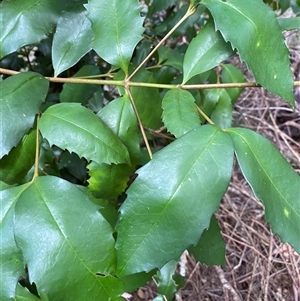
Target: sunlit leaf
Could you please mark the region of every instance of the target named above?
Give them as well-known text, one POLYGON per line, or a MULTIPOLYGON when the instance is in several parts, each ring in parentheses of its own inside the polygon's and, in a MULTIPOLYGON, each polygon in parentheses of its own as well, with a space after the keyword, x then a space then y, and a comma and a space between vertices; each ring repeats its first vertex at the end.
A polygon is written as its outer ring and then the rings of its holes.
POLYGON ((194 98, 190 92, 180 89, 174 89, 167 92, 164 97, 162 102, 163 114, 163 121, 169 132, 177 137, 181 136, 187 132, 200 125, 200 121, 199 116, 195 102, 194 98))
POLYGON ((118 279, 107 275, 114 270, 115 260, 113 230, 109 224, 101 215, 98 210, 98 206, 93 203, 85 193, 74 185, 61 179, 49 176, 37 178, 22 194, 15 207, 15 234, 17 245, 21 248, 24 260, 27 265, 31 281, 35 283, 39 291, 47 294, 49 300, 120 300, 119 295, 122 291, 122 284, 118 279))
POLYGON ((118 234, 117 239, 118 274, 122 276, 143 271, 149 271, 156 267, 160 268, 172 259, 177 260, 182 253, 189 245, 197 243, 203 230, 208 227, 212 214, 218 207, 220 201, 227 188, 231 175, 233 160, 233 147, 231 137, 214 126, 208 125, 199 127, 184 135, 157 153, 150 162, 137 171, 138 175, 127 191, 127 198, 120 209, 120 218, 117 225, 118 234))
POLYGON ((285 44, 281 29, 278 23, 276 14, 265 4, 260 0, 245 1, 235 0, 203 0, 201 3, 208 7, 214 18, 216 29, 220 30, 225 40, 230 42, 233 48, 237 49, 241 59, 246 62, 247 66, 254 74, 256 81, 271 92, 280 96, 294 106, 293 83, 293 75, 290 69, 289 52, 285 44))
POLYGON ((267 222, 270 223, 272 230, 279 235, 284 242, 289 242, 295 249, 300 254, 300 208, 299 204, 300 188, 300 177, 293 169, 271 142, 262 136, 248 129, 238 128, 233 128, 228 130, 232 137, 237 158, 243 174, 250 185, 257 198, 263 202, 265 207, 265 217, 267 222))
POLYGON ((56 145, 63 149, 67 149, 71 152, 77 153, 80 157, 84 157, 89 160, 93 160, 99 164, 104 163, 129 163, 129 157, 128 152, 125 146, 113 132, 90 110, 81 106, 80 104, 70 103, 61 103, 50 107, 45 111, 39 121, 38 125, 43 136, 45 138, 49 141, 50 145, 56 145))
POLYGON ((39 109, 46 96, 49 84, 48 81, 38 74, 30 72, 26 72, 10 77, 5 80, 0 82, 0 108, 1 120, 0 143, 0 159, 11 150, 11 148, 17 145, 24 135, 28 133, 33 126, 36 114, 39 113, 39 109))
POLYGON ((103 0, 99 1, 95 0, 89 0, 88 4, 85 5, 89 13, 88 16, 92 24, 92 28, 94 33, 94 38, 92 42, 93 49, 105 60, 112 65, 119 67, 127 74, 130 60, 137 43, 141 40, 144 29, 142 25, 143 23, 143 19, 140 15, 140 7, 137 1, 133 0, 119 1, 121 0, 103 0))

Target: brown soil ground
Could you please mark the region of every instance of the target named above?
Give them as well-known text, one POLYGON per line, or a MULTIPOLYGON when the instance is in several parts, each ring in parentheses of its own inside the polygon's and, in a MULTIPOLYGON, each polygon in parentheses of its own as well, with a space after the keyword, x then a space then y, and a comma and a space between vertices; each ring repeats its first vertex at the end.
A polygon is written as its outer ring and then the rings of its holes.
MULTIPOLYGON (((300 301, 300 256, 287 244, 283 244, 277 236, 273 234, 269 226, 264 220, 264 208, 262 203, 257 200, 238 169, 236 167, 231 184, 226 194, 222 200, 220 208, 216 215, 222 230, 222 234, 226 244, 226 265, 222 267, 217 266, 209 267, 196 262, 189 254, 185 252, 186 284, 176 295, 176 300, 189 301, 235 301, 239 300, 254 301, 300 301)), ((294 113, 289 105, 279 98, 261 88, 249 89, 244 90, 235 106, 234 113, 234 125, 243 126, 255 130, 273 142, 300 175, 300 87, 294 90, 298 98, 297 108, 294 113)), ((296 80, 300 81, 300 32, 295 31, 286 33, 286 41, 291 53, 290 57, 296 80)), ((152 300, 157 296, 155 283, 151 282, 145 287, 128 296, 129 301, 141 301, 152 300)), ((240 64, 241 69, 245 71, 248 81, 254 81, 251 73, 247 71, 244 65, 240 64)))

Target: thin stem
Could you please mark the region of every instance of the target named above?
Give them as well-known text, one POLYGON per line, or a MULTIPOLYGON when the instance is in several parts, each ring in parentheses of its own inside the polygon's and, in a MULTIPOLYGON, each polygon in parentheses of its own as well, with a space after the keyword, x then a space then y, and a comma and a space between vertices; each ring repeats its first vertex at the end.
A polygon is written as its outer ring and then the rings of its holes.
MULTIPOLYGON (((34 173, 32 181, 34 181, 34 179, 38 177, 39 167, 39 155, 40 147, 39 140, 40 136, 39 135, 39 130, 37 125, 36 128, 36 143, 35 158, 35 162, 34 173)), ((37 115, 37 118, 36 123, 38 123, 39 117, 41 116, 37 115)))
POLYGON ((136 106, 131 92, 130 89, 130 87, 126 85, 125 87, 127 94, 128 92, 129 98, 131 103, 137 119, 139 126, 140 129, 148 152, 150 158, 151 160, 153 156, 152 153, 147 137, 142 123, 136 106))
POLYGON ((134 76, 141 68, 152 56, 156 51, 170 36, 186 19, 195 13, 196 9, 197 8, 193 6, 189 6, 188 10, 178 23, 170 30, 167 34, 156 46, 140 64, 131 74, 127 79, 128 83, 134 76))
POLYGON ((196 105, 197 109, 201 116, 202 115, 208 123, 213 125, 215 123, 200 109, 201 108, 196 105))

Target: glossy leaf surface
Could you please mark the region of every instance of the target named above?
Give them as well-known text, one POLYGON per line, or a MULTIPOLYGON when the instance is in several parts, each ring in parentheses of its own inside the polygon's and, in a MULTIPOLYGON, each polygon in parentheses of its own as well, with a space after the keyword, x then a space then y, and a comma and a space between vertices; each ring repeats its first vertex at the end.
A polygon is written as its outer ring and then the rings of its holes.
POLYGON ((189 79, 198 74, 202 73, 215 67, 222 61, 226 59, 234 53, 231 47, 230 43, 226 43, 220 32, 216 31, 215 30, 213 22, 208 22, 200 31, 196 37, 192 40, 187 50, 184 58, 183 69, 183 83, 186 83, 189 79))
POLYGON ((200 121, 199 116, 195 102, 194 98, 190 92, 180 89, 174 89, 167 92, 164 97, 162 102, 163 114, 162 118, 165 125, 168 131, 177 137, 179 137, 196 127, 200 125, 200 121))
POLYGON ((9 152, 11 148, 17 145, 24 135, 28 133, 33 126, 36 114, 39 113, 39 109, 46 96, 49 84, 48 81, 38 74, 30 72, 15 75, 3 81, 0 81, 0 108, 1 120, 0 143, 0 159, 9 152))
POLYGON ((84 157, 89 160, 93 160, 99 164, 104 163, 129 163, 129 157, 128 152, 125 146, 113 132, 90 110, 83 107, 79 104, 69 103, 61 103, 50 107, 45 111, 39 121, 38 125, 43 136, 45 138, 49 141, 50 145, 56 145, 63 149, 67 149, 71 152, 77 153, 80 157, 84 157))
POLYGON ((290 69, 289 53, 286 47, 282 33, 275 14, 271 9, 260 0, 245 1, 235 0, 203 0, 202 3, 209 9, 213 16, 215 21, 216 29, 220 30, 225 40, 230 42, 233 48, 236 48, 242 60, 245 61, 248 67, 254 74, 256 81, 271 92, 280 96, 294 106, 293 85, 293 75, 290 69))
POLYGON ((118 271, 119 276, 144 271, 149 271, 156 267, 160 268, 171 259, 177 260, 181 254, 189 245, 197 243, 203 230, 209 226, 211 216, 218 207, 220 201, 227 188, 231 175, 233 160, 233 145, 229 136, 214 126, 209 125, 199 127, 189 132, 172 143, 156 154, 150 162, 137 171, 138 176, 127 191, 127 198, 120 209, 120 217, 117 227, 118 234, 117 243, 118 271))
POLYGON ((91 42, 93 37, 93 33, 91 28, 91 24, 87 16, 87 12, 82 5, 72 11, 64 11, 58 20, 56 29, 53 40, 52 55, 53 67, 55 71, 54 75, 57 76, 62 72, 68 69, 78 62, 80 58, 86 54, 91 48, 91 42))
POLYGON ((89 13, 88 17, 92 23, 92 27, 94 34, 94 38, 92 42, 93 49, 105 60, 112 65, 119 67, 126 73, 128 72, 128 66, 134 50, 138 42, 141 40, 144 29, 142 25, 143 23, 143 19, 140 15, 140 8, 137 1, 133 0, 128 0, 124 1, 120 0, 104 0, 100 1, 96 0, 89 0, 89 4, 85 5, 89 13))
POLYGON ((0 245, 0 263, 1 261, 0 270, 1 279, 0 292, 0 299, 4 301, 10 300, 10 298, 14 298, 18 280, 20 276, 24 276, 24 268, 21 250, 16 245, 14 237, 14 211, 15 205, 20 195, 26 187, 26 185, 0 191, 0 238, 1 236, 0 245))
POLYGON ((285 159, 269 140, 258 134, 248 129, 238 128, 233 128, 228 130, 234 142, 234 146, 238 161, 244 176, 250 185, 257 198, 263 202, 265 207, 265 219, 270 224, 273 231, 277 233, 284 242, 289 242, 299 254, 300 252, 300 208, 299 204, 300 188, 300 177, 292 168, 285 159))
POLYGON ((30 276, 30 280, 36 284, 39 292, 45 292, 50 300, 67 300, 84 299, 118 300, 118 296, 122 290, 122 285, 117 279, 110 276, 99 276, 95 273, 100 273, 105 275, 113 270, 115 262, 114 241, 112 234, 113 230, 109 224, 101 215, 98 210, 98 206, 93 203, 85 193, 74 185, 61 179, 49 176, 37 178, 27 190, 22 193, 15 207, 15 233, 17 244, 22 250, 24 261, 28 266, 28 272, 30 276))
POLYGON ((71 0, 64 1, 56 0, 51 1, 30 0, 26 1, 1 1, 0 6, 0 53, 0 58, 8 54, 17 50, 22 46, 37 43, 48 36, 45 36, 52 30, 60 14, 70 2, 74 2, 71 0))

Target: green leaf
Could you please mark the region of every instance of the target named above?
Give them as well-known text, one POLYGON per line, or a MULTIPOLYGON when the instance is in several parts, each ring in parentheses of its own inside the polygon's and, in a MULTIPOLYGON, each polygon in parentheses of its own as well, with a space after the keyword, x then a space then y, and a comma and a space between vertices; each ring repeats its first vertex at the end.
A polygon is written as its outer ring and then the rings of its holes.
POLYGON ((0 294, 0 300, 7 301, 15 297, 15 293, 19 277, 24 275, 24 267, 21 250, 16 245, 14 237, 14 211, 15 205, 20 195, 29 184, 24 185, 0 191, 0 235, 1 239, 0 244, 0 273, 1 277, 0 294))
POLYGON ((113 230, 109 224, 101 215, 98 210, 98 206, 93 203, 85 193, 74 185, 55 177, 48 176, 38 178, 21 195, 15 207, 15 234, 17 245, 21 248, 24 260, 28 267, 28 271, 31 281, 35 283, 39 291, 47 294, 49 300, 122 300, 118 297, 122 292, 122 285, 119 280, 111 276, 100 276, 96 273, 106 275, 114 270, 115 258, 113 230))
MULTIPOLYGON (((225 83, 241 83, 246 81, 246 80, 244 75, 238 68, 231 64, 222 64, 222 82, 225 83)), ((233 104, 237 101, 239 96, 243 90, 242 88, 227 88, 229 89, 225 89, 226 91, 229 95, 231 99, 232 104, 233 104)))
POLYGON ((110 200, 114 200, 125 191, 126 187, 131 175, 134 170, 134 166, 131 166, 124 164, 115 165, 101 164, 100 165, 92 161, 87 167, 90 178, 88 180, 89 188, 95 197, 110 200))
POLYGON ((186 83, 189 79, 198 74, 202 73, 215 67, 222 61, 226 59, 234 53, 231 47, 230 43, 226 43, 220 33, 215 31, 213 22, 208 22, 200 31, 196 37, 192 40, 187 50, 184 58, 183 69, 183 83, 186 83))
POLYGON ((154 277, 156 281, 158 293, 162 295, 168 300, 173 300, 175 293, 177 289, 177 285, 173 278, 177 264, 177 261, 173 260, 171 260, 162 267, 157 273, 154 277))
POLYGON ((137 43, 141 40, 144 29, 142 25, 143 23, 143 19, 140 15, 140 7, 136 0, 129 0, 125 1, 117 0, 104 0, 100 1, 94 0, 89 0, 89 3, 85 5, 89 13, 88 16, 92 24, 92 28, 95 36, 92 42, 93 49, 106 61, 112 65, 119 67, 127 74, 130 60, 137 43))
POLYGON ((12 76, 5 80, 0 82, 0 108, 1 120, 0 143, 0 159, 11 150, 11 148, 17 145, 25 134, 27 134, 34 124, 35 117, 38 112, 40 106, 44 100, 48 90, 49 82, 40 75, 32 72, 27 72, 12 76))
POLYGON ((41 301, 41 299, 36 296, 32 294, 25 288, 19 284, 17 286, 17 291, 15 301, 41 301))
POLYGON ((209 228, 204 231, 203 232, 197 245, 189 247, 189 251, 195 258, 195 259, 203 264, 210 265, 225 265, 225 246, 223 238, 221 234, 221 230, 218 224, 218 222, 214 215, 213 215, 211 219, 209 228))
POLYGON ((300 208, 299 204, 300 188, 300 178, 285 159, 269 140, 258 134, 248 129, 238 128, 233 128, 228 130, 232 137, 237 158, 243 174, 250 185, 257 198, 263 202, 265 207, 265 217, 267 222, 270 223, 272 230, 278 234, 283 242, 287 242, 291 244, 298 253, 300 253, 300 208))
POLYGON ((91 50, 91 42, 93 37, 93 33, 91 29, 91 24, 87 16, 87 11, 82 6, 70 11, 64 11, 58 20, 56 29, 53 40, 52 55, 53 67, 55 71, 55 76, 68 69, 78 62, 87 52, 91 50))
POLYGON ((216 29, 220 30, 225 40, 231 42, 233 48, 237 49, 241 59, 247 63, 248 67, 254 74, 256 81, 269 91, 280 96, 294 106, 293 83, 293 75, 290 69, 289 52, 285 44, 281 29, 277 21, 276 14, 266 5, 260 0, 245 1, 235 0, 203 0, 201 3, 207 6, 214 18, 216 29))
POLYGON ((60 14, 70 2, 73 4, 73 0, 62 1, 58 0, 49 1, 31 0, 25 1, 1 1, 0 6, 0 34, 1 32, 0 41, 0 58, 19 49, 22 46, 36 43, 45 38, 48 33, 52 30, 60 14))
POLYGON ((277 20, 282 30, 291 30, 296 29, 300 30, 300 17, 295 17, 291 18, 278 18, 277 20))
POLYGON ((231 99, 226 90, 224 89, 218 89, 219 93, 219 99, 217 104, 214 110, 211 115, 211 117, 212 121, 222 129, 225 129, 230 127, 232 123, 232 109, 233 111, 231 99))
POLYGON ((9 154, 4 156, 0 161, 0 180, 8 184, 12 185, 18 183, 22 180, 33 165, 34 164, 36 148, 36 130, 32 130, 29 134, 24 136, 18 145, 9 152, 9 154))
POLYGON ((230 137, 215 126, 207 125, 194 129, 170 144, 159 152, 155 154, 150 162, 137 171, 138 175, 127 191, 127 198, 120 209, 120 216, 117 226, 118 235, 117 240, 118 274, 122 276, 143 271, 149 271, 156 267, 160 268, 172 259, 177 260, 182 253, 189 245, 197 243, 203 230, 208 227, 211 216, 217 209, 220 201, 227 188, 231 175, 233 160, 233 146, 230 137))
POLYGON ((194 128, 200 125, 200 121, 199 116, 197 109, 194 98, 190 92, 180 89, 174 89, 167 92, 164 97, 162 102, 163 114, 163 121, 169 132, 178 137, 183 135, 194 128))
MULTIPOLYGON (((138 87, 132 87, 131 90, 133 98, 140 116, 142 123, 147 127, 154 129, 158 129, 161 125, 161 117, 162 115, 161 100, 158 88, 138 87)), ((156 79, 154 77, 152 73, 144 69, 142 69, 133 77, 133 81, 138 82, 156 83, 156 79)))
POLYGON ((182 54, 175 50, 165 46, 160 46, 157 51, 158 51, 159 59, 158 64, 162 64, 164 65, 173 67, 177 69, 182 72, 183 70, 183 60, 184 58, 182 54))
POLYGON ((129 163, 129 157, 128 152, 125 146, 113 132, 90 110, 81 106, 80 104, 68 103, 62 103, 51 106, 47 109, 39 120, 38 125, 43 137, 49 141, 50 145, 54 145, 54 144, 63 149, 67 149, 71 152, 77 153, 80 157, 84 157, 88 160, 93 160, 99 164, 104 163, 129 163))
MULTIPOLYGON (((83 105, 87 105, 92 98, 94 97, 96 92, 98 91, 102 92, 101 86, 97 85, 85 84, 81 84, 65 83, 62 90, 60 94, 60 101, 63 102, 68 102, 79 103, 83 105)), ((84 65, 72 78, 88 76, 99 74, 99 68, 96 66, 88 65, 84 65)))
POLYGON ((112 101, 99 111, 97 115, 114 133, 122 142, 127 148, 129 152, 132 159, 136 158, 139 154, 139 144, 138 125, 136 117, 130 101, 128 95, 123 96, 112 101))

